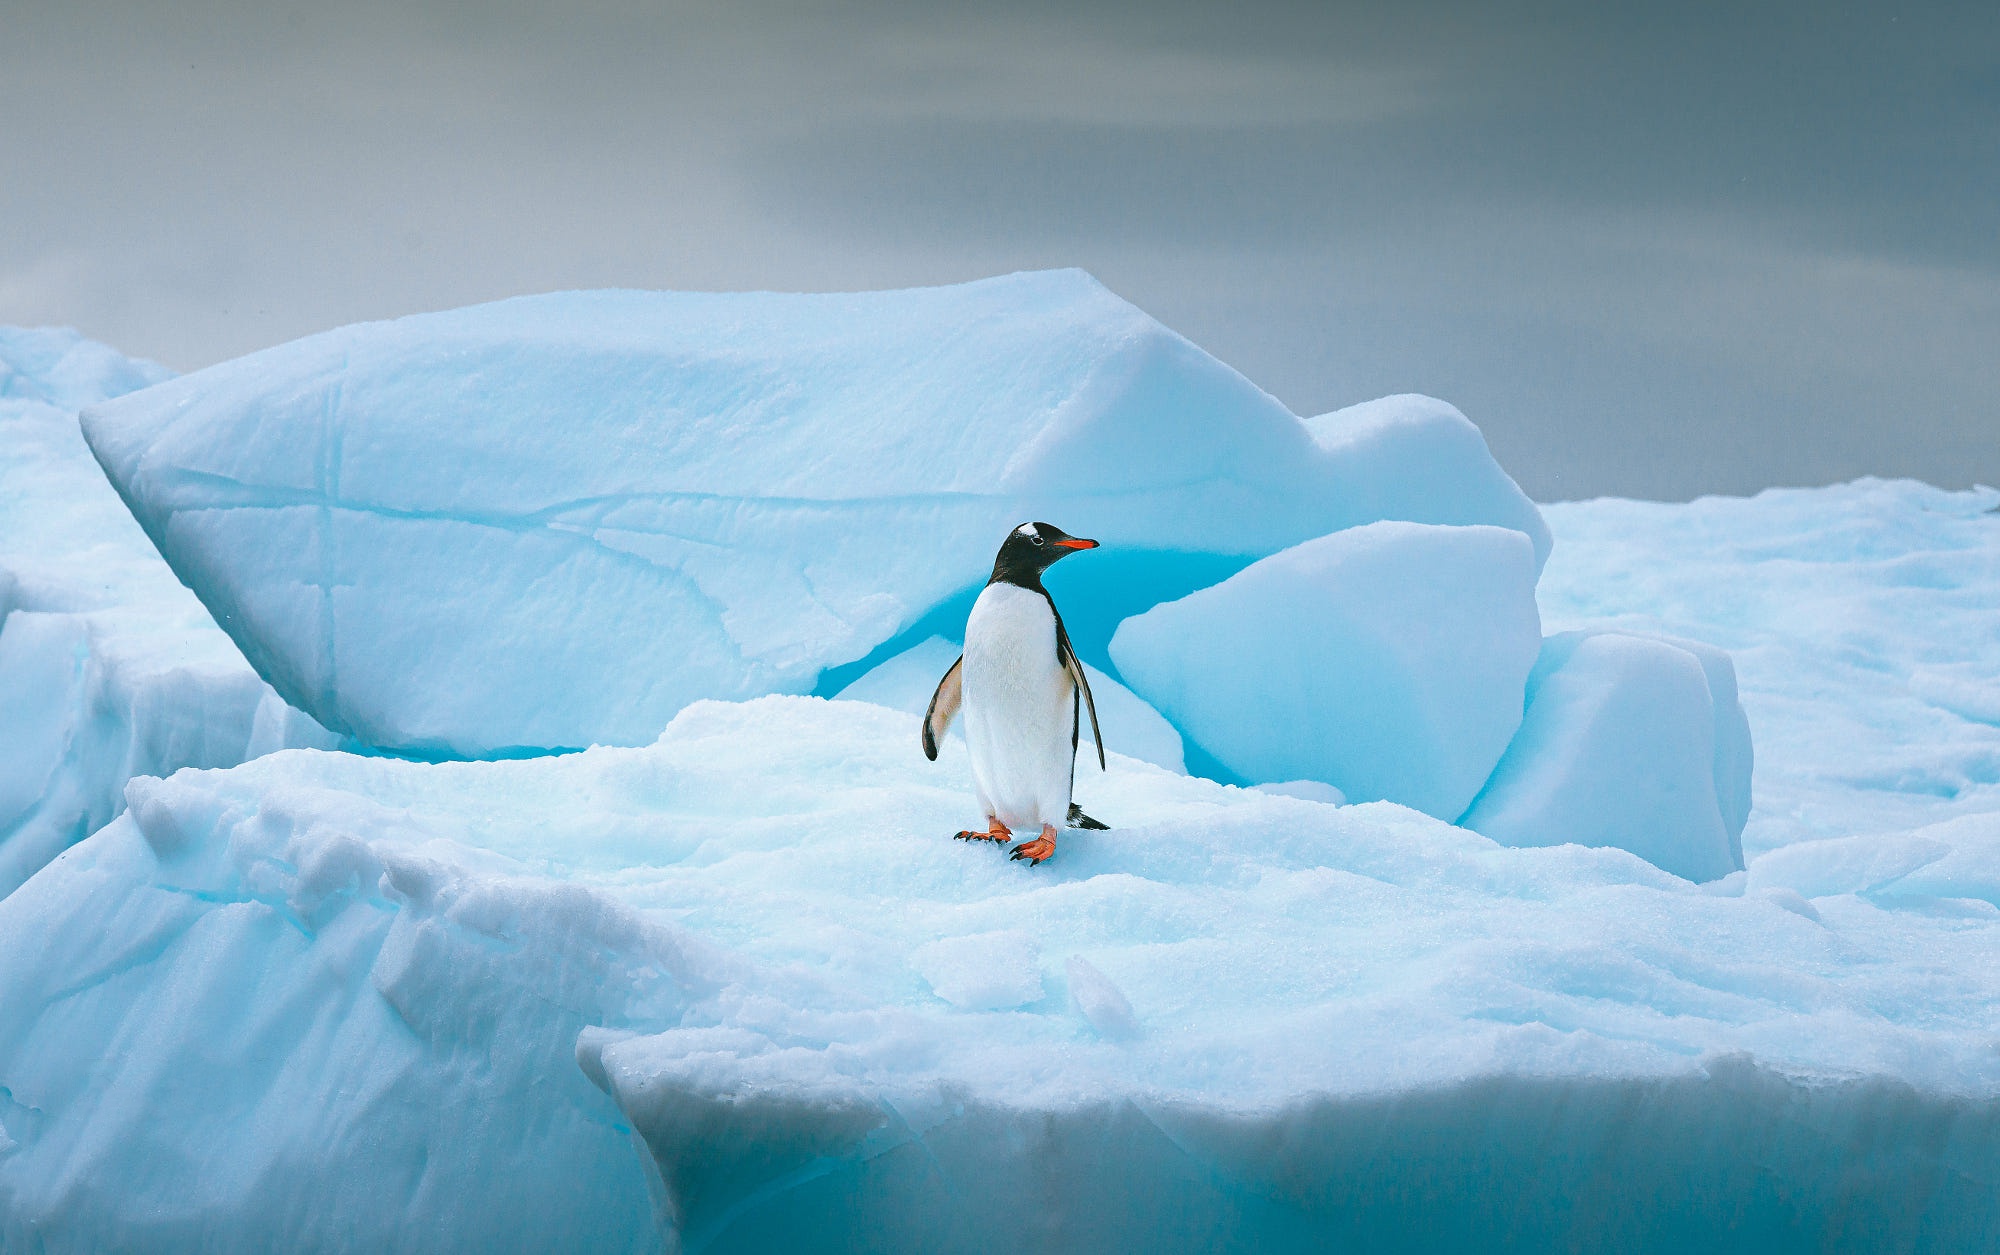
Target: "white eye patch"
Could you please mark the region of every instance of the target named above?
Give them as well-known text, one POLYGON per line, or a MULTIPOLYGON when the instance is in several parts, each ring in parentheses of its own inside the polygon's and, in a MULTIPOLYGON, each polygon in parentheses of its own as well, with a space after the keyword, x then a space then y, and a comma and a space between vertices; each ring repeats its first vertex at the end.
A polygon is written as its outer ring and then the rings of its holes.
POLYGON ((1032 522, 1023 524, 1016 529, 1017 533, 1031 539, 1040 539, 1038 531, 1034 524, 1032 522))

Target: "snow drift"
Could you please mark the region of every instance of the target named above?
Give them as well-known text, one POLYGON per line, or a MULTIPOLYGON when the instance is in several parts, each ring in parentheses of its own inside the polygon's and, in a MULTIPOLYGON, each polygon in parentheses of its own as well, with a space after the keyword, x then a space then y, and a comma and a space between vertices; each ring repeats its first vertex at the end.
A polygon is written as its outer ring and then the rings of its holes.
POLYGON ((947 288, 847 295, 567 293, 339 329, 207 369, 87 410, 83 424, 93 450, 161 551, 281 694, 328 726, 372 745, 432 755, 487 756, 596 743, 645 744, 689 701, 813 690, 827 667, 878 662, 938 630, 924 619, 982 581, 1000 537, 1023 518, 1049 517, 1108 546, 1091 573, 1101 614, 1071 625, 1081 653, 1098 664, 1114 623, 1292 543, 1381 517, 1518 528, 1546 556, 1549 538, 1537 512, 1487 454, 1476 429, 1443 404, 1406 397, 1304 423, 1249 382, 1080 273, 1022 274, 947 288))

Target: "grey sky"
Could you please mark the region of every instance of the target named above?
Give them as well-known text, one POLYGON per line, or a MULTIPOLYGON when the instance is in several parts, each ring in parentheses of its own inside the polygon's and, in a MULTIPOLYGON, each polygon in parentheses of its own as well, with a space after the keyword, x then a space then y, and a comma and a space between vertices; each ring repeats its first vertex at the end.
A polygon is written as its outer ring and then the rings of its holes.
POLYGON ((945 282, 1027 267, 1079 264, 1306 415, 1391 391, 1430 391, 1466 409, 1525 488, 1543 500, 1608 493, 1668 497, 1896 473, 1957 485, 2000 477, 2000 5, 1789 6, 1409 5, 562 5, 0 3, 0 322, 69 324, 183 370, 344 322, 559 287, 850 288, 945 282))

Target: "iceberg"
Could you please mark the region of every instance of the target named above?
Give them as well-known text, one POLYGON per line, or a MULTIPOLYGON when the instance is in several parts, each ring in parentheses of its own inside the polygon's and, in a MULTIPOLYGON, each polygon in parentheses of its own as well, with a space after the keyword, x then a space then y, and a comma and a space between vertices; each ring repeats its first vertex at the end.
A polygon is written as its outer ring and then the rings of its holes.
POLYGON ((1505 526, 1528 536, 1539 564, 1551 543, 1538 512, 1486 452, 1476 429, 1443 404, 1402 398, 1305 422, 1233 371, 1075 270, 908 291, 826 295, 607 292, 554 294, 340 329, 224 363, 84 410, 90 446, 157 547, 279 693, 331 729, 370 745, 430 757, 490 757, 596 744, 644 745, 693 700, 838 690, 875 665, 961 620, 1002 536, 1024 518, 1048 518, 1106 544, 1089 575, 1093 606, 1069 624, 1081 655, 1099 667, 1115 623, 1313 536, 1384 518, 1505 526))
POLYGON ((851 298, 560 296, 335 333, 178 381, 63 333, 0 333, 0 807, 29 808, 0 841, 23 880, 0 900, 0 1250, 1523 1250, 1991 1250, 2000 1206, 2000 740, 1989 678, 2000 673, 2000 493, 1877 481, 1692 503, 1570 502, 1503 518, 1511 489, 1456 410, 1404 396, 1301 422, 1080 275, 851 298), (1055 593, 1107 691, 1132 696, 1105 772, 1079 771, 1077 801, 1116 827, 1075 833, 1038 869, 954 840, 972 793, 963 742, 918 753, 909 696, 933 684, 1001 525, 1053 513, 1127 543, 1123 563, 1055 593), (284 703, 161 560, 87 458, 74 408, 127 499, 234 634, 391 727, 433 758, 575 744, 622 719, 636 743, 482 762, 382 757, 284 703), (1410 709, 1398 802, 1322 749, 1300 767, 1265 729, 1302 704, 1231 652, 1281 655, 1328 710, 1410 709), (1639 795, 1668 799, 1657 858, 1718 849, 1745 868, 1698 884, 1580 827, 1639 795), (705 638, 762 678, 723 699, 602 694, 662 659, 697 669, 705 638), (1043 394, 1045 419, 919 424, 966 370, 962 401, 1043 394), (648 422, 661 379, 701 381, 727 421, 648 422), (788 474, 870 461, 882 471, 837 499, 788 474), (945 565, 853 546, 917 534, 956 555, 945 565), (1247 788, 1172 770, 1168 744, 1198 766, 1238 754, 1247 788), (578 438, 539 440, 530 420, 582 399, 578 438), (434 725, 420 705, 469 675, 491 679, 434 725), (495 618, 437 606, 480 579, 495 618), (865 453, 830 443, 835 421, 884 441, 865 453), (1078 464, 1122 486, 1101 494, 1059 479, 1078 464), (1466 828, 1491 803, 1519 844, 1466 828), (452 738, 490 714, 515 721, 505 736, 452 738), (573 476, 602 500, 551 495, 573 476))
POLYGON ((77 428, 76 409, 167 378, 163 368, 128 359, 69 330, 0 328, 0 897, 10 892, 68 846, 111 821, 123 808, 123 785, 133 776, 167 774, 183 766, 226 766, 286 745, 332 746, 336 740, 267 687, 160 558, 95 465, 77 428))
POLYGON ((1352 801, 1390 800, 1447 820, 1455 819, 1479 792, 1520 723, 1526 682, 1540 646, 1535 551, 1522 533, 1497 527, 1378 522, 1308 541, 1255 563, 1229 579, 1129 619, 1118 627, 1109 650, 1126 682, 1238 779, 1253 782, 1321 781, 1352 801))

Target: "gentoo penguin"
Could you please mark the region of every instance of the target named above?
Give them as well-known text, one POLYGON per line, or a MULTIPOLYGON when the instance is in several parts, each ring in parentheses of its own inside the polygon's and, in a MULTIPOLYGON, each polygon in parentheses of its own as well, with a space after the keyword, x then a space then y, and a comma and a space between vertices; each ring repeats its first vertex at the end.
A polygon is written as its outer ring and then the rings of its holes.
POLYGON ((1060 825, 1103 829, 1070 801, 1082 710, 1088 707, 1102 770, 1105 754, 1087 678, 1041 575, 1051 564, 1073 552, 1097 547, 1097 541, 1075 538, 1044 522, 1029 522, 1011 531, 997 554, 990 579, 971 610, 966 627, 964 652, 937 684, 921 732, 926 757, 936 760, 939 741, 962 706, 977 796, 989 824, 985 831, 959 831, 958 838, 1009 843, 1014 826, 1040 827, 1039 836, 1016 847, 1012 857, 1038 864, 1052 855, 1060 825))

